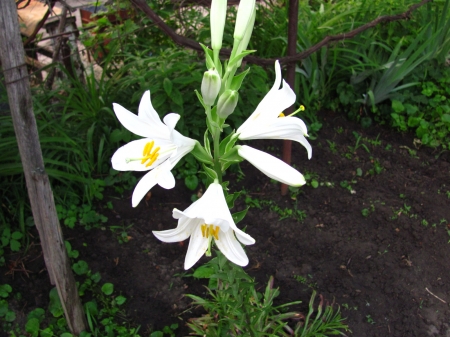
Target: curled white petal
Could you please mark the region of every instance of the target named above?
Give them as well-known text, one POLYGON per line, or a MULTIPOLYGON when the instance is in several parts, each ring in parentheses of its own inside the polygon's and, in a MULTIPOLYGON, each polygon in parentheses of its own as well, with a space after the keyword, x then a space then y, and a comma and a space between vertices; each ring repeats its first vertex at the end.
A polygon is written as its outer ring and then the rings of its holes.
POLYGON ((306 182, 302 174, 281 160, 267 153, 245 145, 238 147, 238 154, 249 162, 269 177, 288 185, 293 186, 300 186, 305 184, 306 182))
POLYGON ((136 207, 138 204, 147 193, 152 188, 157 184, 166 189, 174 188, 175 184, 175 180, 171 172, 172 166, 169 161, 165 161, 164 163, 147 173, 138 183, 135 188, 133 192, 132 199, 132 206, 136 207))

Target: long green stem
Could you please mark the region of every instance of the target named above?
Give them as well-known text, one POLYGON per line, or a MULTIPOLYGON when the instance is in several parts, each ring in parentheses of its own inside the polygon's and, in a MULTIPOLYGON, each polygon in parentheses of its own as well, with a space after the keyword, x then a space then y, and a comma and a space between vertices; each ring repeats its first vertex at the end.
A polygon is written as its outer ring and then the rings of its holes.
POLYGON ((222 173, 220 161, 220 130, 221 129, 217 128, 214 131, 213 139, 214 145, 214 169, 217 174, 219 182, 220 183, 222 183, 222 173))

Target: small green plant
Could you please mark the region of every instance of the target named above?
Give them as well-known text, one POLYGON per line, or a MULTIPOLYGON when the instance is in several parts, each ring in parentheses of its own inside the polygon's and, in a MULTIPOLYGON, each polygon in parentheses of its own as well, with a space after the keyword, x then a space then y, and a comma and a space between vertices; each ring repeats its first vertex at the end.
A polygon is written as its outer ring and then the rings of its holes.
POLYGON ((330 150, 333 154, 337 154, 338 150, 337 152, 337 146, 335 142, 327 140, 328 145, 329 143, 330 150))
POLYGON ((178 324, 174 323, 169 326, 165 326, 162 330, 163 331, 155 331, 150 334, 150 337, 162 337, 166 336, 175 337, 176 335, 176 331, 178 328, 178 324))
POLYGON ((372 318, 371 315, 366 315, 366 319, 369 324, 375 324, 375 322, 372 318))

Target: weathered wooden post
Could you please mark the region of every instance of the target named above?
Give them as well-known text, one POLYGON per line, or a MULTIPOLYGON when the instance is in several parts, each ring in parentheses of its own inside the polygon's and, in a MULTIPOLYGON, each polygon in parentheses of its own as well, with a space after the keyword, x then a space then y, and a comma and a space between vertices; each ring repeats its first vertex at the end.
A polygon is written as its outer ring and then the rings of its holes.
POLYGON ((56 285, 70 330, 73 334, 77 335, 86 329, 86 321, 66 250, 54 203, 53 195, 45 169, 40 145, 36 122, 33 111, 31 92, 27 67, 25 61, 25 54, 21 38, 15 0, 0 0, 0 59, 2 64, 13 122, 26 180, 28 193, 35 223, 38 230, 44 255, 46 266, 52 283, 56 285))
MULTIPOLYGON (((299 0, 290 0, 289 3, 288 33, 288 38, 287 55, 292 56, 296 54, 297 48, 298 13, 299 9, 299 0)), ((282 158, 287 164, 291 164, 292 140, 283 140, 283 154, 282 158)), ((293 90, 295 89, 295 63, 289 63, 287 67, 286 76, 286 80, 293 90)), ((281 188, 281 194, 286 195, 288 191, 288 186, 282 183, 281 188)), ((286 115, 290 114, 294 112, 294 105, 285 110, 286 115)))

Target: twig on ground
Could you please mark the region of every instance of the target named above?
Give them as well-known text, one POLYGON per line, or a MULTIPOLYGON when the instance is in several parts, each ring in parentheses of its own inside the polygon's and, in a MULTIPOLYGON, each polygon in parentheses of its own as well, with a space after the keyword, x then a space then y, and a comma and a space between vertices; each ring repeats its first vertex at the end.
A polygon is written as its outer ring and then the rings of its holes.
POLYGON ((427 288, 425 288, 428 293, 429 293, 437 299, 444 303, 448 303, 446 301, 440 298, 434 294, 426 287, 427 288))

